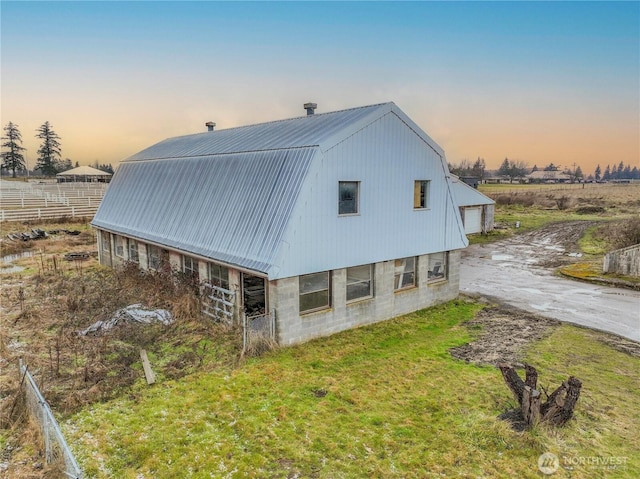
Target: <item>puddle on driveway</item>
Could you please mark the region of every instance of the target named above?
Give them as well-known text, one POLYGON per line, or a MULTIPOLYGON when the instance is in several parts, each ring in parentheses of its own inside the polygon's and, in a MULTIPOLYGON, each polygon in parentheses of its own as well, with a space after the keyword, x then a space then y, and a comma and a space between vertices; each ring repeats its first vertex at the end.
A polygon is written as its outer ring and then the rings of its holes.
POLYGON ((492 260, 497 261, 505 261, 510 260, 514 258, 512 255, 506 254, 493 254, 492 252, 491 258, 492 260))

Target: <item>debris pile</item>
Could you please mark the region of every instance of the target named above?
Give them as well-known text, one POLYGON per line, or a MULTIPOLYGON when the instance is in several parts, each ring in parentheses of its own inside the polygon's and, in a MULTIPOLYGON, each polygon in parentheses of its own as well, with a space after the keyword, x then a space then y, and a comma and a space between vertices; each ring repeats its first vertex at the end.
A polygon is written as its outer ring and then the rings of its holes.
POLYGON ((85 336, 90 334, 97 335, 110 330, 119 324, 124 323, 135 323, 144 324, 161 323, 165 325, 171 324, 174 320, 172 315, 169 311, 162 309, 156 309, 152 310, 144 308, 141 304, 133 304, 116 311, 110 319, 104 321, 100 320, 96 322, 84 330, 79 332, 80 335, 85 336))

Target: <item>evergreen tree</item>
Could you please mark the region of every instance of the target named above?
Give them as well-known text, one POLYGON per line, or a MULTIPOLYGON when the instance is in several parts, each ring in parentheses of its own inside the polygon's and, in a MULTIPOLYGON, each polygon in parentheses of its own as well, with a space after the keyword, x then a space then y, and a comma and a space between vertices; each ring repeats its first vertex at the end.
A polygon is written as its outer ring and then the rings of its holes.
POLYGON ((631 171, 631 167, 630 165, 626 165, 621 176, 622 178, 627 179, 632 179, 631 171))
POLYGON ((580 166, 577 166, 577 167, 574 172, 574 176, 576 180, 580 180, 583 179, 584 176, 580 166))
POLYGON ((40 148, 38 151, 38 158, 35 170, 39 170, 46 176, 55 176, 59 171, 61 151, 61 147, 59 141, 61 139, 54 131, 47 120, 37 131, 36 137, 41 139, 42 143, 40 148))
POLYGON ((77 161, 76 160, 75 165, 76 168, 80 166, 79 162, 77 161))
POLYGON ((2 137, 2 140, 7 140, 2 143, 2 148, 6 148, 9 150, 1 153, 2 163, 2 168, 12 171, 12 177, 15 178, 17 171, 22 171, 26 170, 24 155, 20 153, 26 149, 21 146, 22 140, 20 131, 18 130, 18 126, 10 122, 3 128, 6 135, 2 137))
POLYGON ((618 173, 616 165, 614 164, 611 169, 610 172, 610 179, 615 180, 613 179, 618 179, 618 173))
POLYGON ((635 165, 631 171, 631 179, 640 179, 640 170, 635 165))
POLYGON ((600 165, 598 164, 596 168, 594 174, 596 182, 601 180, 601 175, 602 173, 600 165))
POLYGON ((611 178, 611 174, 610 167, 611 166, 607 165, 603 174, 603 175, 602 179, 606 181, 610 180, 611 178))
POLYGON ((485 173, 485 160, 479 157, 478 157, 471 170, 471 175, 477 178, 481 181, 484 179, 485 173))

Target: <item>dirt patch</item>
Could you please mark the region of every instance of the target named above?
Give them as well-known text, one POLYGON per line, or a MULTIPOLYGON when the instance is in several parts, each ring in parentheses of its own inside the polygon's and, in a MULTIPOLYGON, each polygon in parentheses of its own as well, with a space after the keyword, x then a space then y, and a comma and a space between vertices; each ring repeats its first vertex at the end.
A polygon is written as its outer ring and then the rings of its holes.
MULTIPOLYGON (((450 354, 454 357, 473 364, 496 366, 500 363, 507 363, 519 367, 524 367, 521 356, 529 344, 549 336, 562 322, 529 313, 508 305, 491 305, 479 312, 474 319, 464 324, 476 337, 471 343, 450 349, 450 354)), ((640 357, 640 343, 616 335, 592 331, 596 339, 619 351, 635 357, 640 357)))
POLYGON ((521 356, 526 347, 532 342, 539 340, 551 334, 554 329, 562 323, 555 320, 542 317, 508 306, 490 306, 480 311, 474 319, 465 324, 473 332, 478 332, 475 340, 470 343, 449 350, 453 357, 476 364, 497 366, 497 364, 503 362, 523 367, 521 356))

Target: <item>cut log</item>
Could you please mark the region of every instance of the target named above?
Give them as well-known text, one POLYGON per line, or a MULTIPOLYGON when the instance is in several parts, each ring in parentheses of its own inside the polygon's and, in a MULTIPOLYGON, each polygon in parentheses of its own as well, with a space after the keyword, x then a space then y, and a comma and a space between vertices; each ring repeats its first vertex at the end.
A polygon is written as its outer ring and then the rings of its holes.
POLYGON ((561 426, 571 419, 576 404, 580 394, 582 383, 576 377, 571 376, 568 380, 563 383, 549 398, 541 407, 542 420, 558 426, 561 426))
POLYGON ((582 385, 581 381, 572 376, 548 396, 547 400, 541 404, 541 394, 537 389, 538 372, 533 366, 525 365, 525 382, 521 379, 512 366, 502 363, 498 366, 507 385, 517 399, 520 406, 525 423, 529 426, 533 426, 539 422, 544 421, 557 426, 563 426, 573 415, 573 411, 579 397, 582 385))
POLYGON ((540 401, 541 397, 540 392, 534 389, 529 386, 525 386, 523 393, 523 398, 521 408, 526 425, 532 426, 536 425, 540 419, 540 401))
POLYGON ((522 380, 518 375, 513 367, 506 364, 502 363, 498 365, 500 370, 507 385, 514 395, 519 404, 522 405, 522 398, 525 384, 522 380))
POLYGON ((140 351, 140 355, 146 380, 148 385, 154 384, 156 379, 147 356, 146 350, 142 349, 140 351))
POLYGON ((537 389, 537 384, 538 374, 536 369, 532 366, 525 364, 525 385, 533 389, 537 389))

